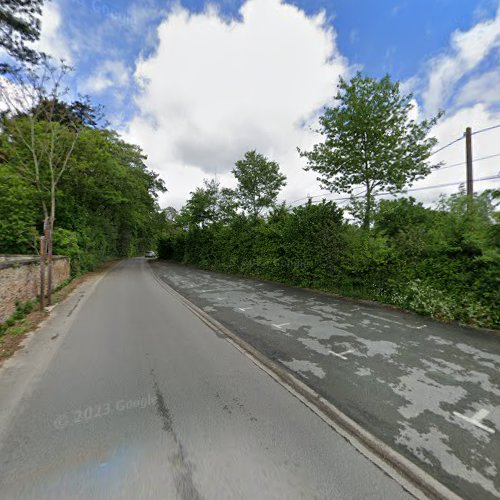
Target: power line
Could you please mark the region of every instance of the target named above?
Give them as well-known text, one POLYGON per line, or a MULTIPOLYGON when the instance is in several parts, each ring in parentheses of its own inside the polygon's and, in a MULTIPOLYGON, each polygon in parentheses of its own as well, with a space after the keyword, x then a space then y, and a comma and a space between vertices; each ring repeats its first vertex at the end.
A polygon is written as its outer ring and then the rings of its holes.
MULTIPOLYGON (((460 162, 453 164, 449 165, 445 165, 441 167, 437 167, 433 170, 437 171, 458 166, 462 166, 466 164, 466 162, 460 162)), ((476 162, 500 156, 500 153, 496 153, 498 154, 494 154, 487 156, 473 159, 474 162, 476 162)))
MULTIPOLYGON (((298 202, 298 201, 307 200, 324 196, 327 196, 332 194, 331 192, 327 191, 327 192, 315 195, 308 196, 294 200, 291 202, 289 203, 292 204, 298 202)), ((366 189, 362 188, 361 189, 358 193, 355 194, 359 195, 361 192, 362 191, 366 192, 366 189)), ((344 198, 346 199, 350 199, 350 197, 348 198, 344 198)))
MULTIPOLYGON (((333 193, 327 192, 320 194, 309 196, 297 199, 289 203, 294 204, 299 201, 311 199, 330 195, 333 193)), ((438 171, 459 166, 462 166, 466 164, 466 162, 460 162, 449 165, 445 165, 441 167, 436 167, 433 171, 438 171)), ((498 157, 500 157, 500 153, 496 153, 498 154, 494 154, 478 158, 474 158, 473 162, 477 162, 498 157)), ((341 198, 338 200, 348 200, 352 198, 350 197, 346 198, 341 198)))
MULTIPOLYGON (((409 189, 392 193, 378 193, 373 196, 377 196, 400 193, 410 191, 416 191, 424 189, 430 189, 436 187, 443 187, 460 184, 460 182, 447 184, 425 187, 427 188, 417 188, 409 189)), ((432 156, 458 142, 465 138, 465 134, 448 143, 433 152, 428 156, 432 156)), ((297 199, 291 202, 291 204, 305 200, 312 200, 313 198, 324 197, 333 194, 328 192, 320 194, 309 196, 297 199)), ((467 164, 467 162, 460 162, 450 165, 445 165, 441 167, 436 167, 434 171, 442 170, 467 164)), ((488 131, 493 129, 500 128, 500 124, 498 124, 493 126, 478 130, 470 134, 473 135, 488 131)), ((333 201, 346 201, 355 198, 359 198, 365 195, 363 194, 362 194, 330 200, 333 201)), ((499 157, 500 153, 494 154, 472 160, 476 162, 497 157, 499 157)), ((498 177, 488 177, 490 178, 477 179, 477 181, 495 179, 498 177)))
MULTIPOLYGON (((431 156, 462 140, 464 139, 465 135, 464 135, 460 137, 443 146, 430 154, 430 156, 431 156)), ((493 126, 484 128, 473 132, 472 133, 471 135, 473 135, 481 133, 498 128, 500 128, 500 124, 498 124, 493 126)))
MULTIPOLYGON (((420 191, 429 189, 433 189, 443 187, 448 187, 457 185, 464 184, 464 181, 460 181, 458 182, 446 183, 435 185, 419 187, 415 188, 411 188, 399 191, 391 192, 386 192, 374 193, 373 196, 382 196, 393 195, 402 193, 420 191)), ((333 202, 350 200, 352 199, 363 198, 364 194, 346 197, 338 198, 327 200, 333 202)), ((495 175, 476 179, 475 178, 475 182, 478 182, 490 180, 500 180, 500 174, 495 175)), ((320 203, 320 201, 316 201, 315 203, 320 203)))
POLYGON ((325 192, 327 193, 317 194, 319 195, 308 196, 294 200, 291 202, 290 202, 291 204, 295 203, 299 201, 306 200, 323 196, 330 194, 330 192, 325 192))
MULTIPOLYGON (((442 187, 447 187, 455 185, 464 184, 463 180, 462 182, 458 182, 448 183, 430 186, 426 186, 417 188, 412 188, 397 192, 398 193, 419 191, 422 190, 437 188, 442 187)), ((474 182, 484 181, 489 180, 500 179, 500 174, 496 174, 498 175, 475 179, 474 182)), ((385 195, 396 194, 396 193, 376 193, 375 196, 385 195)))
POLYGON ((494 129, 499 128, 500 126, 500 124, 498 124, 496 125, 482 129, 481 129, 477 131, 472 132, 471 136, 472 135, 473 135, 488 131, 494 129))
POLYGON ((460 141, 464 139, 464 136, 462 136, 458 138, 443 146, 437 150, 431 153, 429 156, 431 156, 438 153, 439 152, 460 141))

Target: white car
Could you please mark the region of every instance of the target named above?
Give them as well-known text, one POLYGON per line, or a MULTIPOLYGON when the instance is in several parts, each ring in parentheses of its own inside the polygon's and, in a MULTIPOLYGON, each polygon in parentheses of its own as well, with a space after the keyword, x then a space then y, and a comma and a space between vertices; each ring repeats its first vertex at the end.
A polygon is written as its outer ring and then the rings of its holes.
POLYGON ((148 258, 156 258, 156 252, 152 251, 148 251, 145 253, 145 257, 148 258))

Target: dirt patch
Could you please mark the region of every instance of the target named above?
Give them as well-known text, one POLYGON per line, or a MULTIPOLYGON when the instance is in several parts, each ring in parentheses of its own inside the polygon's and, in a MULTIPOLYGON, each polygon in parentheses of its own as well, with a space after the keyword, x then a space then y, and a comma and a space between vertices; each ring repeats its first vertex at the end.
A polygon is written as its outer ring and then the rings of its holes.
MULTIPOLYGON (((2 366, 3 362, 14 354, 18 349, 22 348, 21 344, 28 333, 36 329, 39 324, 49 316, 50 312, 46 311, 35 310, 18 321, 7 329, 4 334, 0 336, 0 366, 2 366)), ((54 293, 52 303, 55 304, 62 302, 74 290, 84 282, 104 272, 119 260, 113 260, 107 262, 94 271, 85 274, 77 277, 71 281, 65 286, 54 293)))

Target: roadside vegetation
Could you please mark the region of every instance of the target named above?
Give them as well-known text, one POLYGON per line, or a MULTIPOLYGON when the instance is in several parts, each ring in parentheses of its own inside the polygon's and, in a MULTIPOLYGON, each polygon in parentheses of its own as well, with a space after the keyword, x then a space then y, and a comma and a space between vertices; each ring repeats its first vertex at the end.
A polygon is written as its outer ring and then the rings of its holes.
MULTIPOLYGON (((118 134, 107 126, 102 109, 86 96, 70 97, 68 82, 73 70, 62 62, 56 63, 44 54, 33 49, 30 44, 40 38, 40 22, 43 0, 6 0, 0 9, 0 48, 3 52, 0 68, 0 254, 38 254, 42 247, 47 259, 49 288, 51 288, 51 256, 56 253, 71 257, 71 274, 69 279, 53 290, 52 302, 56 304, 88 276, 88 272, 110 264, 111 259, 137 255, 156 246, 158 236, 165 223, 165 217, 157 202, 158 195, 166 190, 163 181, 146 166, 146 157, 138 146, 123 141, 118 134)), ((40 303, 35 300, 16 304, 16 310, 0 327, 0 362, 16 350, 27 332, 36 327, 48 314, 40 309, 40 303)))
POLYGON ((53 253, 71 256, 72 276, 94 269, 103 262, 111 258, 132 256, 156 246, 157 237, 164 221, 164 216, 157 202, 158 193, 166 191, 163 181, 146 166, 146 157, 139 147, 123 141, 116 132, 106 127, 101 110, 86 98, 71 102, 64 101, 64 81, 71 69, 45 61, 36 66, 20 66, 1 80, 0 91, 5 112, 1 114, 0 133, 0 253, 15 254, 35 254, 39 252, 40 238, 44 233, 53 253))
POLYGON ((207 268, 380 301, 448 321, 454 320, 484 327, 500 328, 500 260, 499 191, 488 190, 470 199, 461 191, 428 208, 409 197, 381 199, 380 194, 397 194, 438 167, 432 153, 437 141, 429 134, 442 114, 418 122, 415 118, 413 97, 402 93, 399 84, 388 77, 377 80, 358 73, 350 81, 340 80, 333 107, 326 109, 319 120, 317 144, 309 151, 297 152, 307 160, 305 168, 316 173, 321 187, 333 193, 347 193, 348 206, 324 200, 293 207, 276 202, 286 180, 278 164, 253 149, 236 162, 233 172, 237 186, 233 190, 210 179, 193 191, 182 209, 159 209, 158 194, 167 190, 162 180, 146 166, 146 157, 138 146, 128 143, 106 125, 101 108, 84 96, 69 100, 65 82, 71 70, 63 64, 53 64, 47 56, 31 49, 29 44, 39 38, 42 0, 5 0, 0 21, 0 47, 8 57, 0 66, 0 253, 38 254, 42 234, 48 253, 71 256, 72 277, 93 269, 111 258, 133 256, 158 246, 159 256, 207 268))
POLYGON ((382 192, 396 193, 440 166, 432 163, 432 149, 436 142, 428 133, 440 116, 418 123, 409 118, 412 107, 411 96, 402 96, 398 85, 387 78, 377 81, 357 74, 350 82, 340 81, 336 108, 326 110, 320 121, 320 132, 324 139, 309 152, 298 152, 308 160, 307 168, 316 171, 322 187, 333 192, 346 192, 352 195, 346 208, 325 200, 293 207, 277 203, 277 197, 286 180, 275 163, 251 150, 233 169, 238 188, 232 190, 221 186, 213 180, 196 189, 180 211, 166 210, 168 222, 159 246, 160 257, 215 270, 271 280, 390 304, 444 321, 455 321, 483 327, 500 328, 500 219, 497 207, 500 200, 500 191, 489 190, 477 195, 471 204, 463 191, 442 199, 432 207, 426 207, 411 197, 401 196, 395 199, 381 199, 376 196, 382 192))

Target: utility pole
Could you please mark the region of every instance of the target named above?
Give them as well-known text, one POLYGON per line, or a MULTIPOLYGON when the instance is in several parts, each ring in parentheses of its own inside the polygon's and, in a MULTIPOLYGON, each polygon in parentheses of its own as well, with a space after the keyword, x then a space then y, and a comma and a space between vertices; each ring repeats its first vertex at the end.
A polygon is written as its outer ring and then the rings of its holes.
POLYGON ((466 183, 467 201, 467 207, 470 212, 473 202, 473 170, 472 147, 472 132, 471 127, 467 127, 465 132, 466 146, 466 175, 467 179, 466 183))

